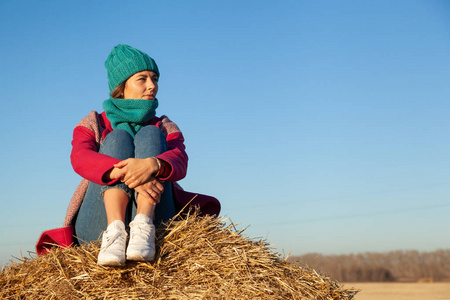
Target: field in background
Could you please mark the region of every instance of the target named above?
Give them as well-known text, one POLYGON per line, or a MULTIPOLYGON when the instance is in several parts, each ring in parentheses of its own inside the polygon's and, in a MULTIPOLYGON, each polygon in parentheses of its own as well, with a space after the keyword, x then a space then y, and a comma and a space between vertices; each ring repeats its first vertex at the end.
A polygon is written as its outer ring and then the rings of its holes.
POLYGON ((312 253, 288 258, 288 260, 297 262, 300 265, 306 265, 340 282, 445 282, 450 280, 450 249, 444 249, 431 252, 421 252, 412 250, 404 251, 396 251, 381 253, 373 253, 369 252, 365 253, 341 255, 324 255, 316 253, 312 253))
POLYGON ((358 282, 354 283, 345 283, 343 288, 348 288, 353 287, 362 290, 353 298, 356 300, 438 300, 450 300, 450 283, 446 282, 428 283, 365 283, 358 282))

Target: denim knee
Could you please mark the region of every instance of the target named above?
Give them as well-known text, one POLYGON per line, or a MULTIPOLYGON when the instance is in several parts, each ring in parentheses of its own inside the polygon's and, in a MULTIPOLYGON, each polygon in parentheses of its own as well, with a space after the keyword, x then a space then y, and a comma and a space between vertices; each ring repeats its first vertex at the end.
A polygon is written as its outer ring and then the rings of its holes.
POLYGON ((157 126, 149 125, 144 127, 136 134, 134 142, 135 146, 135 157, 140 158, 153 157, 158 155, 167 151, 168 148, 166 138, 162 132, 157 126))
POLYGON ((165 137, 161 130, 156 126, 152 125, 149 125, 142 128, 137 132, 135 136, 135 140, 143 138, 148 139, 148 138, 153 139, 159 139, 162 137, 165 141, 165 137))
POLYGON ((129 133, 122 129, 118 129, 109 133, 105 138, 103 142, 100 146, 99 152, 121 160, 128 159, 126 158, 134 157, 134 142, 133 138, 129 133))

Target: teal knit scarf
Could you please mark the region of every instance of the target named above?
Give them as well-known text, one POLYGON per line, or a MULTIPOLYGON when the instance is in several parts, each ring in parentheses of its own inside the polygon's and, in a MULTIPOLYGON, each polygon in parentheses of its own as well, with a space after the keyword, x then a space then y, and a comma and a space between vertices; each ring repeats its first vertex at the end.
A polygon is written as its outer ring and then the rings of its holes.
POLYGON ((158 101, 155 97, 155 100, 135 99, 120 99, 110 98, 104 101, 103 106, 107 117, 110 122, 113 129, 124 129, 134 137, 137 132, 143 127, 147 125, 150 120, 155 116, 158 105, 158 101))

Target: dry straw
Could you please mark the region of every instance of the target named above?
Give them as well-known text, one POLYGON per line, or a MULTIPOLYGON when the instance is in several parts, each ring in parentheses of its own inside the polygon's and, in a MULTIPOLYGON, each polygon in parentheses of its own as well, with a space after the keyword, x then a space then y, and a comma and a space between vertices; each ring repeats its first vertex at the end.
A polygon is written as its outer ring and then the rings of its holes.
POLYGON ((157 257, 153 263, 128 263, 124 268, 103 267, 96 264, 99 247, 99 243, 92 243, 85 246, 53 250, 48 254, 10 264, 2 270, 0 280, 0 299, 352 299, 357 290, 345 289, 337 283, 311 270, 286 261, 273 252, 265 241, 255 241, 243 236, 242 231, 236 230, 233 224, 227 225, 226 220, 207 217, 199 217, 195 212, 161 227, 157 231, 157 257))

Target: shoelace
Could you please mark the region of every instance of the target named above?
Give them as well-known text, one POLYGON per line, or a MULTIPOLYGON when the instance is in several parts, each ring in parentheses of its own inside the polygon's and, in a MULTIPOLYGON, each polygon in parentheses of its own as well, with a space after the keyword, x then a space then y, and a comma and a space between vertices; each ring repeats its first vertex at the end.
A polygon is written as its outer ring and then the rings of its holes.
POLYGON ((106 235, 106 243, 105 247, 102 248, 105 249, 105 250, 111 246, 114 242, 120 238, 122 241, 124 238, 123 234, 119 231, 115 231, 117 232, 112 236, 108 236, 108 232, 107 230, 104 234, 106 235))
POLYGON ((132 226, 131 234, 133 238, 138 237, 143 240, 146 241, 151 238, 151 225, 143 223, 135 223, 131 224, 131 228, 132 226), (143 234, 145 237, 145 238, 142 236, 143 234))

